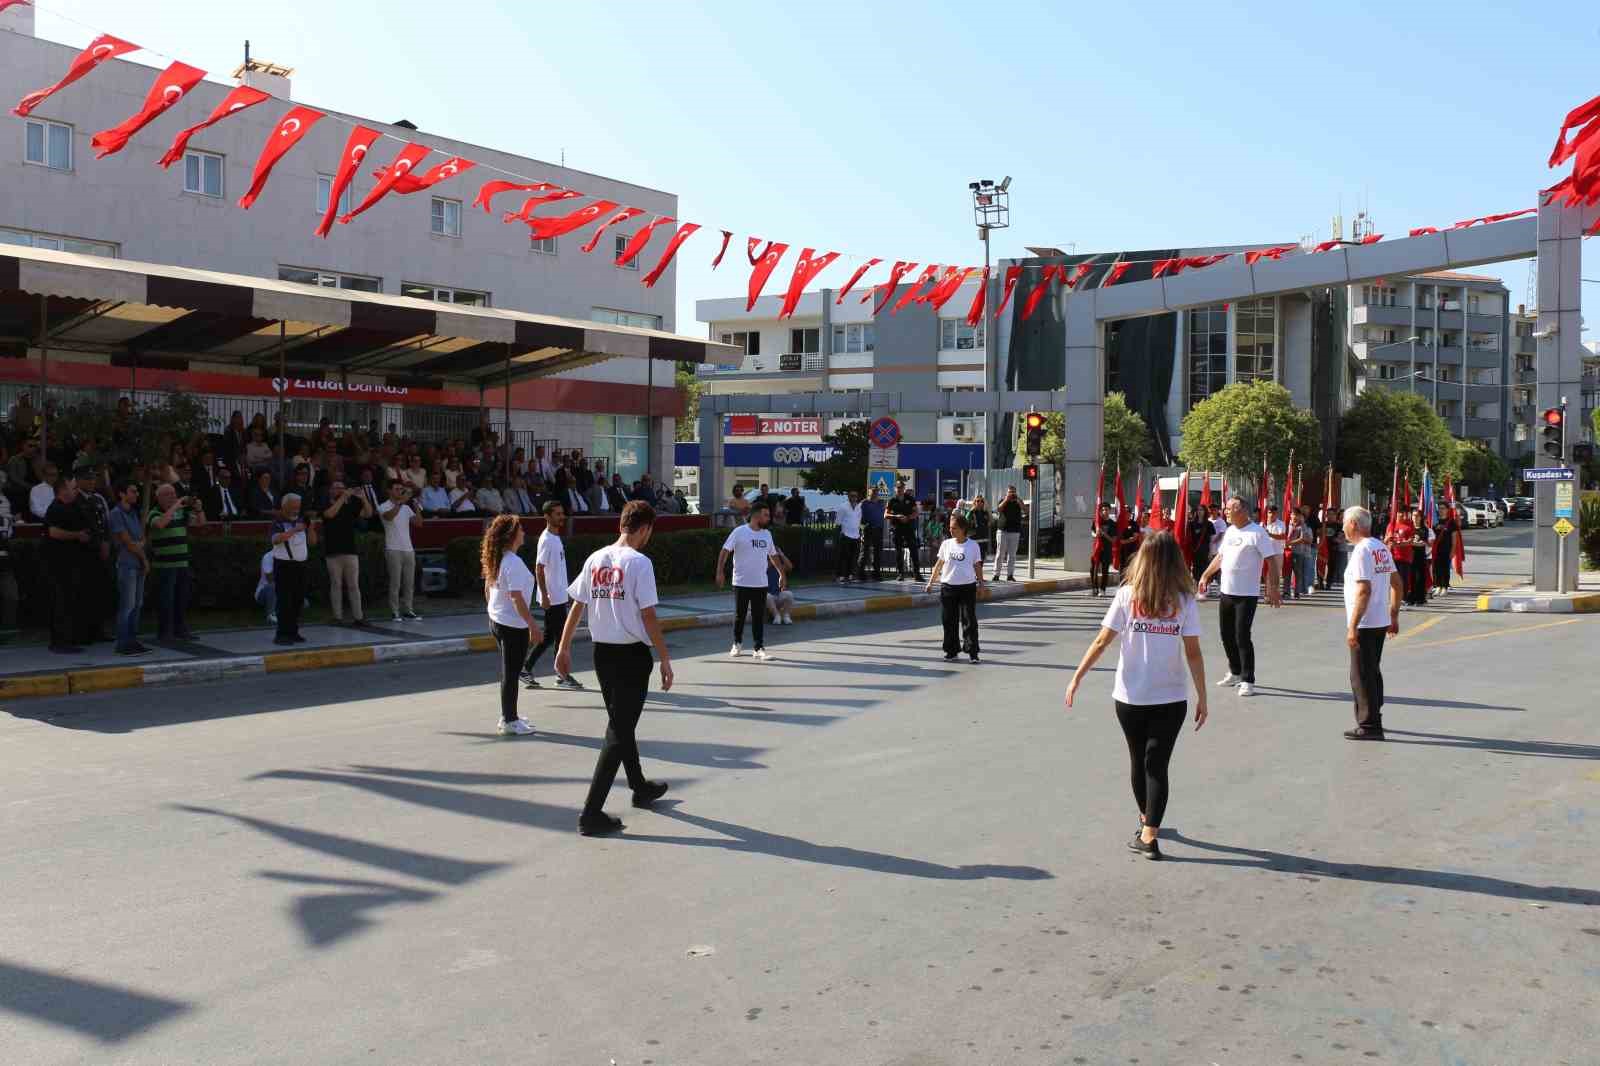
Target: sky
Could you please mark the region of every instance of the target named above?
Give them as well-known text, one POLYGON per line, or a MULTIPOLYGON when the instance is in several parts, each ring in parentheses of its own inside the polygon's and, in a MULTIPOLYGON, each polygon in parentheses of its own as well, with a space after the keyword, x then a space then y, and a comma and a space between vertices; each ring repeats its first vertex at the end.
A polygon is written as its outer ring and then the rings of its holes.
MULTIPOLYGON (((1012 228, 994 237, 995 258, 1024 254, 1028 244, 1096 251, 1327 238, 1332 216, 1367 208, 1381 234, 1527 207, 1558 175, 1544 166, 1563 115, 1600 91, 1600 3, 1558 0, 1539 5, 1345 2, 1336 5, 1017 2, 998 4, 832 2, 578 3, 277 0, 271 4, 220 4, 212 0, 38 0, 40 36, 82 45, 95 27, 194 63, 226 81, 250 39, 254 56, 293 67, 296 101, 389 120, 404 118, 429 131, 677 193, 682 219, 802 246, 894 260, 982 264, 967 182, 1012 176, 1012 228)), ((741 294, 748 274, 736 251, 711 273, 716 235, 701 233, 678 257, 678 332, 704 336, 693 301, 741 294)), ((1481 270, 1504 277, 1514 304, 1527 300, 1527 263, 1481 270)), ((817 283, 838 287, 854 268, 841 259, 817 283)), ((1584 277, 1600 278, 1600 241, 1589 241, 1584 277)))

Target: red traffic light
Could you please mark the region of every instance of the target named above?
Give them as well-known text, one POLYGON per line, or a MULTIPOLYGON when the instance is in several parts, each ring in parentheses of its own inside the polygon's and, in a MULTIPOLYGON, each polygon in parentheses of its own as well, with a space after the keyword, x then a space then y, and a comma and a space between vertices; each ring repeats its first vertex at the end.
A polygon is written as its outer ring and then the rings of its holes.
POLYGON ((1543 412, 1543 420, 1547 426, 1554 427, 1558 427, 1562 425, 1564 418, 1564 411, 1560 408, 1550 408, 1543 412))
POLYGON ((1023 467, 1023 475, 1025 480, 1032 482, 1038 480, 1039 476, 1039 468, 1037 464, 1028 464, 1023 467))
POLYGON ((1045 419, 1043 414, 1038 412, 1029 412, 1026 416, 1026 428, 1031 431, 1043 430, 1045 419))

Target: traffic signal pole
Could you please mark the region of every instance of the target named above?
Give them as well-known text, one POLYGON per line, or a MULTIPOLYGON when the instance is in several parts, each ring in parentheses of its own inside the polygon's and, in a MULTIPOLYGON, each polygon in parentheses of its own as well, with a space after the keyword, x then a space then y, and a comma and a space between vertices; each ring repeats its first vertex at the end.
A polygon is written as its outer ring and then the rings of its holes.
POLYGON ((1029 485, 1028 500, 1028 575, 1031 580, 1036 576, 1038 521, 1038 469, 1036 463, 1041 453, 1045 422, 1044 415, 1031 408, 1025 417, 1027 464, 1025 468, 1025 475, 1029 485))

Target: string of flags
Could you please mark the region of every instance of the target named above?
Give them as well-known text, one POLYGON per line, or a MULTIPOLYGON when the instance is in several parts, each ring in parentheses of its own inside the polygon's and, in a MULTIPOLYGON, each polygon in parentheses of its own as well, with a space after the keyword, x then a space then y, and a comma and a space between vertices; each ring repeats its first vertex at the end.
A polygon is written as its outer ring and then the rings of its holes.
MULTIPOLYGON (((504 213, 502 222, 526 224, 533 239, 551 239, 596 226, 581 251, 593 254, 605 232, 648 213, 641 209, 549 182, 533 180, 455 155, 417 174, 434 149, 419 142, 404 143, 392 160, 373 172, 374 184, 357 206, 339 217, 337 208, 378 139, 396 139, 370 128, 334 117, 350 129, 322 219, 313 232, 326 240, 336 223, 346 226, 390 195, 408 195, 428 190, 478 167, 507 176, 482 183, 472 204, 492 214, 495 198, 514 192, 530 193, 518 209, 504 213), (591 201, 559 215, 534 214, 541 207, 579 198, 591 201)), ((1247 267, 1297 251, 1318 255, 1345 245, 1370 245, 1383 240, 1383 234, 1369 234, 1353 242, 1335 238, 1304 249, 1297 244, 1212 255, 1005 267, 995 319, 1005 312, 1026 269, 1038 272, 1021 305, 1021 318, 1029 320, 1052 291, 1118 285, 1135 265, 1141 266, 1137 280, 1176 276, 1188 270, 1208 269, 1239 254, 1247 267)), ((965 318, 974 327, 985 317, 991 269, 895 259, 886 281, 864 287, 859 303, 874 302, 874 314, 924 303, 940 311, 964 284, 975 277, 981 280, 965 318), (920 266, 907 290, 899 287, 920 266)), ((1543 193, 1546 204, 1561 195, 1569 205, 1600 203, 1600 96, 1568 114, 1549 163, 1553 167, 1575 157, 1573 173, 1543 193)), ((115 154, 199 85, 206 72, 175 60, 155 78, 138 112, 90 139, 99 159, 115 154)), ((247 211, 259 198, 275 168, 328 113, 295 104, 278 121, 259 154, 250 186, 237 204, 247 211)), ((107 61, 145 48, 102 32, 74 59, 57 83, 26 95, 12 110, 21 118, 107 61)), ((640 278, 644 287, 653 287, 701 224, 658 215, 636 230, 616 255, 616 265, 627 266, 642 254, 659 228, 677 226, 653 267, 640 278)), ((180 159, 191 136, 273 98, 257 89, 241 85, 231 91, 206 120, 179 132, 158 164, 167 168, 180 159)), ((746 257, 751 267, 747 290, 747 310, 752 310, 792 245, 748 236, 746 257)), ((784 291, 779 318, 793 315, 804 289, 845 254, 803 246, 784 291)), ((873 256, 857 267, 836 296, 838 305, 884 260, 873 256)), ((1535 213, 1532 208, 1459 221, 1448 229, 1463 229, 1535 213)), ((712 269, 721 266, 734 232, 723 229, 712 269)), ((32 0, 0 0, 0 9, 32 4, 32 0)), ((1439 232, 1433 226, 1409 230, 1410 238, 1439 232)), ((1600 220, 1586 232, 1600 235, 1600 220)))

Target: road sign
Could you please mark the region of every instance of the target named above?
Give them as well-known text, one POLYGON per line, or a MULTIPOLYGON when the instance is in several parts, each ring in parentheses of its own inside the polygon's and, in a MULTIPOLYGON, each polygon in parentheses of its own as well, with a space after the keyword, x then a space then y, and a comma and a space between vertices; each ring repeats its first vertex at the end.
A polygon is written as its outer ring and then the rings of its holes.
POLYGON ((1573 499, 1574 495, 1574 482, 1567 481, 1554 484, 1555 494, 1553 515, 1559 519, 1570 519, 1574 517, 1573 499))
POLYGON ((1557 536, 1564 539, 1572 533, 1575 529, 1572 523, 1565 518, 1561 518, 1556 521, 1552 527, 1557 536))
POLYGON ((869 470, 868 477, 868 488, 869 494, 875 487, 878 491, 878 498, 885 501, 895 492, 896 476, 895 470, 869 470))
POLYGON ((1549 481, 1570 481, 1574 479, 1574 473, 1571 468, 1561 467, 1550 467, 1546 468, 1527 468, 1522 471, 1522 477, 1524 481, 1532 482, 1549 481))
POLYGON ((892 418, 885 416, 874 421, 868 429, 869 446, 887 449, 897 446, 901 440, 901 431, 897 422, 892 418))
POLYGON ((896 470, 899 466, 898 446, 884 447, 874 447, 869 447, 869 469, 880 470, 896 470))

